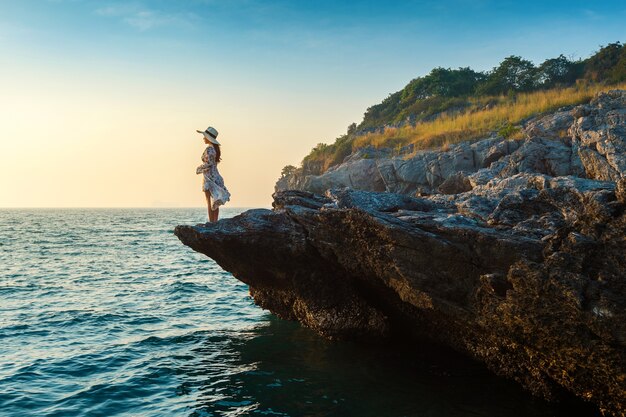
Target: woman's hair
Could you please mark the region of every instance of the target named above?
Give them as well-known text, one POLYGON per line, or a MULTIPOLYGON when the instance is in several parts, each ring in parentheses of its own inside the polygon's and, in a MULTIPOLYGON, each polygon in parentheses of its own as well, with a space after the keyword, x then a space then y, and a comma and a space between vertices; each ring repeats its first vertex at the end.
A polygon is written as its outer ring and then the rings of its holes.
POLYGON ((211 143, 211 144, 214 148, 216 153, 216 162, 220 162, 221 160, 221 154, 220 145, 216 145, 218 144, 211 143))

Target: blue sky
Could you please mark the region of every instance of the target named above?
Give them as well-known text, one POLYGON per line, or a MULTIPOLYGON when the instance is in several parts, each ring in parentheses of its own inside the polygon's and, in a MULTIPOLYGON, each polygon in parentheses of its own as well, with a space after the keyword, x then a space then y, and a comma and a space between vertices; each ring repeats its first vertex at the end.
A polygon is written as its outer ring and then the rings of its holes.
POLYGON ((171 203, 193 206, 198 198, 194 174, 177 177, 196 157, 195 129, 215 124, 225 137, 223 170, 228 174, 235 206, 268 205, 273 185, 283 166, 298 163, 318 142, 332 142, 351 123, 360 121, 366 109, 433 68, 469 66, 477 70, 488 70, 510 55, 520 55, 537 63, 560 54, 582 59, 609 42, 626 41, 626 1, 492 1, 488 0, 418 1, 379 1, 137 0, 9 0, 0 2, 0 144, 0 178, 50 178, 65 184, 66 194, 53 190, 38 197, 21 193, 16 181, 0 180, 0 186, 14 191, 0 195, 0 206, 145 205, 171 203), (130 155, 120 168, 125 170, 123 184, 96 192, 78 181, 86 170, 77 164, 105 140, 110 155, 130 155), (151 155, 163 168, 160 187, 150 189, 154 175, 144 168, 133 170, 145 151, 127 148, 150 128, 162 154, 151 155), (20 158, 28 158, 37 146, 58 153, 57 165, 48 167, 45 176, 21 167, 20 158), (32 127, 45 123, 51 126, 45 137, 32 139, 32 127))
POLYGON ((342 90, 357 86, 363 88, 370 81, 381 91, 392 92, 414 77, 436 66, 471 66, 476 69, 489 69, 505 56, 516 53, 536 62, 562 53, 579 57, 587 56, 600 45, 625 38, 626 2, 622 1, 447 1, 272 1, 238 0, 141 1, 22 0, 0 3, 0 43, 26 59, 41 58, 54 65, 109 65, 114 69, 118 65, 142 71, 144 66, 155 65, 168 74, 195 72, 203 65, 216 65, 223 70, 217 74, 276 84, 277 89, 300 84, 324 83, 342 90))

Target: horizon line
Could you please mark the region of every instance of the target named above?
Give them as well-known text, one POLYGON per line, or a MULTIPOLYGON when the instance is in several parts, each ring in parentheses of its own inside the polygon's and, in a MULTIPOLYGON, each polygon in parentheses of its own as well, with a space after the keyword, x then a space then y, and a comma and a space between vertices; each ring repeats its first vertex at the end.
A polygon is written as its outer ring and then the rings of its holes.
MULTIPOLYGON (((16 210, 27 209, 31 210, 40 209, 206 209, 206 206, 165 206, 161 207, 155 206, 55 206, 45 207, 33 206, 29 207, 23 206, 25 207, 0 207, 0 210, 16 210)), ((223 207, 223 209, 244 209, 267 208, 271 208, 271 206, 239 206, 237 207, 223 207)))

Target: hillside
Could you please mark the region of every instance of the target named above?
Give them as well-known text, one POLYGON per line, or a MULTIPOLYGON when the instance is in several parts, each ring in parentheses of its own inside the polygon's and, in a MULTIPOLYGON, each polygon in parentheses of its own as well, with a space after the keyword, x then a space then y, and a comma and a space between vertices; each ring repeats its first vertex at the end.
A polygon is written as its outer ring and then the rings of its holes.
POLYGON ((361 123, 350 125, 346 133, 330 144, 319 143, 303 160, 301 167, 287 166, 283 169, 282 178, 294 173, 319 175, 360 149, 370 146, 377 148, 390 148, 397 154, 410 154, 417 149, 432 148, 488 136, 493 132, 504 138, 514 138, 521 133, 520 123, 534 116, 589 101, 596 93, 614 88, 626 88, 626 45, 617 42, 606 45, 587 59, 573 61, 562 55, 545 61, 538 66, 518 56, 507 57, 489 72, 477 72, 468 67, 455 69, 437 67, 425 76, 413 79, 401 90, 390 95, 380 103, 368 108, 361 123))

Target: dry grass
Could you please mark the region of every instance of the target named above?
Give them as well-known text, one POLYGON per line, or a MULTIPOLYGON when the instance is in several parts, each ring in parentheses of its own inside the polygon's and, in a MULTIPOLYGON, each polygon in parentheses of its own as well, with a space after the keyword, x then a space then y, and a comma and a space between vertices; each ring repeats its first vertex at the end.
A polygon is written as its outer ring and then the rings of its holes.
MULTIPOLYGON (((387 128, 383 133, 373 133, 357 137, 351 146, 354 150, 370 145, 377 147, 396 147, 413 144, 416 149, 434 148, 486 136, 504 126, 511 125, 515 126, 529 117, 556 110, 560 107, 578 104, 589 101, 598 92, 613 89, 626 89, 626 82, 616 85, 580 84, 574 87, 517 94, 513 96, 484 97, 471 103, 468 109, 462 113, 442 115, 434 120, 400 128, 387 128)), ((509 137, 519 137, 523 133, 519 130, 509 137)))

